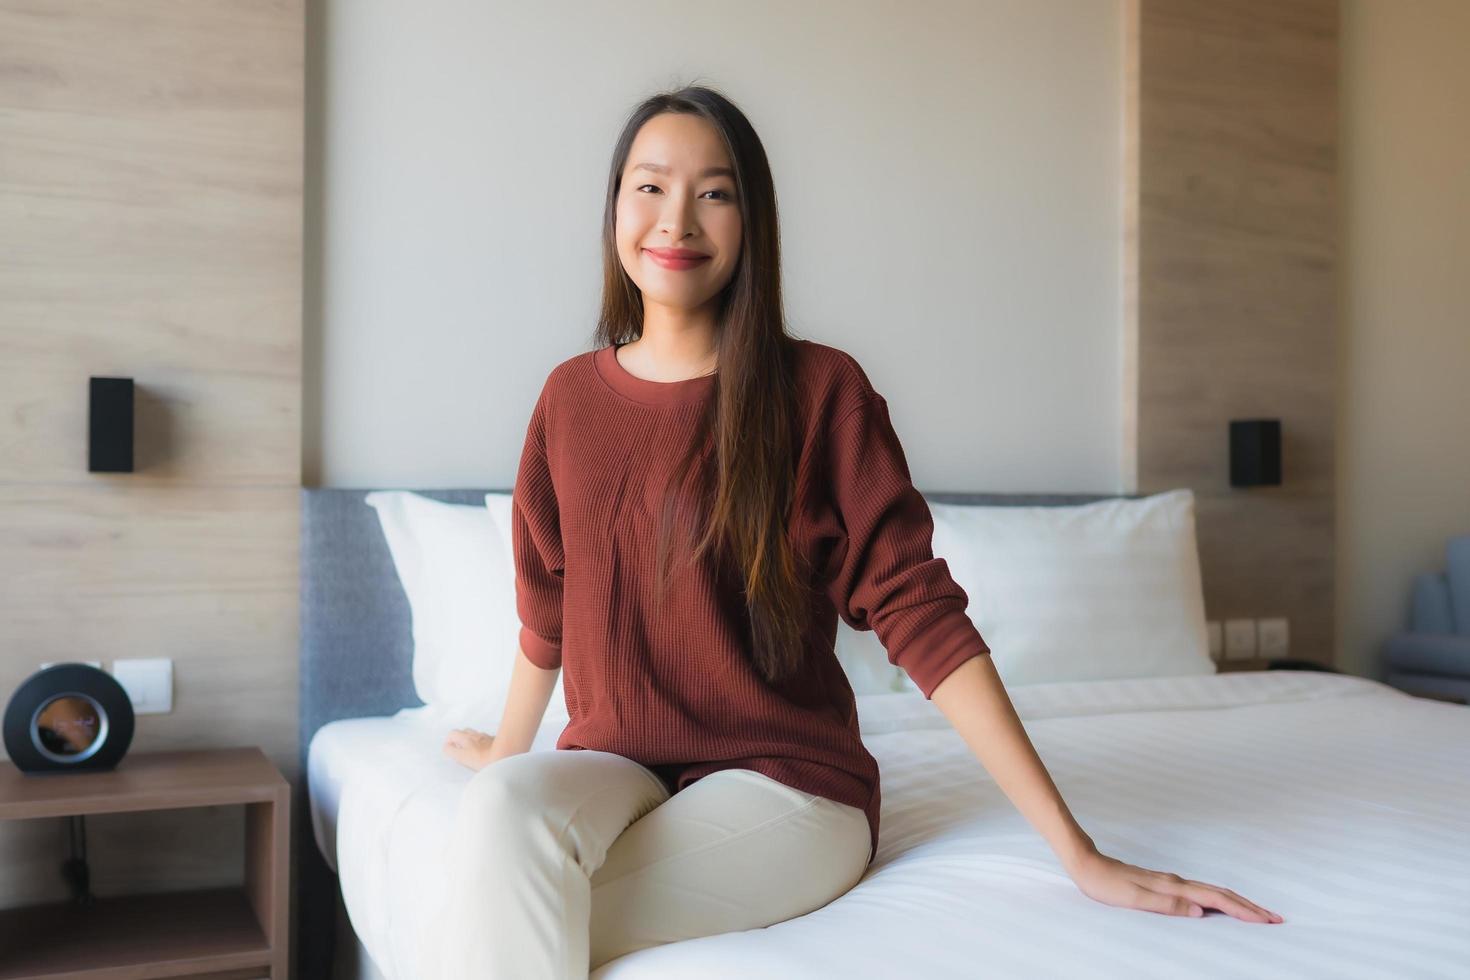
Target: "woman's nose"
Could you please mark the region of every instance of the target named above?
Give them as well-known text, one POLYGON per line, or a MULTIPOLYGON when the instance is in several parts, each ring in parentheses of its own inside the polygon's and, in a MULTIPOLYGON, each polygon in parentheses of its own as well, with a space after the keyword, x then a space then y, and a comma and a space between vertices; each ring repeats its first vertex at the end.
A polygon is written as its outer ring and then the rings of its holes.
POLYGON ((677 244, 695 224, 691 210, 691 203, 685 195, 670 194, 667 200, 660 218, 661 229, 668 233, 673 243, 677 244))

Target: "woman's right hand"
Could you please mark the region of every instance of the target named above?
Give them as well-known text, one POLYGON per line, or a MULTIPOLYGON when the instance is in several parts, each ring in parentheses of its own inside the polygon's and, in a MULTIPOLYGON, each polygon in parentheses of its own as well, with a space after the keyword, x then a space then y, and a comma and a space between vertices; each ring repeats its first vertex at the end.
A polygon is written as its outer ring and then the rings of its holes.
POLYGON ((493 752, 494 736, 467 728, 458 728, 452 730, 447 736, 443 746, 444 753, 459 763, 477 771, 494 761, 496 757, 493 752))

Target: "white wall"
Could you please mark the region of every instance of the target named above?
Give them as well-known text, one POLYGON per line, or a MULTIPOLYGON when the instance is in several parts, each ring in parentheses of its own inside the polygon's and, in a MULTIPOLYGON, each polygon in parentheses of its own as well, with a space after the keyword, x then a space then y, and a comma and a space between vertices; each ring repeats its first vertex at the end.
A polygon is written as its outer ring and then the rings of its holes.
POLYGON ((1447 536, 1470 533, 1470 199, 1470 128, 1465 115, 1470 96, 1470 4, 1462 0, 1346 0, 1342 25, 1342 153, 1344 244, 1338 445, 1338 665, 1351 672, 1381 677, 1380 647, 1385 638, 1405 624, 1413 575, 1442 568, 1447 536))
POLYGON ((307 486, 510 486, 530 408, 548 369, 590 346, 600 287, 601 198, 614 139, 630 108, 655 90, 697 80, 721 89, 749 114, 771 157, 781 209, 786 299, 792 332, 851 351, 887 398, 921 490, 1119 491, 1119 295, 1120 0, 931 0, 918 7, 861 0, 724 4, 484 3, 479 0, 322 0, 314 12, 321 100, 310 108, 315 221, 308 278, 304 472, 307 486))

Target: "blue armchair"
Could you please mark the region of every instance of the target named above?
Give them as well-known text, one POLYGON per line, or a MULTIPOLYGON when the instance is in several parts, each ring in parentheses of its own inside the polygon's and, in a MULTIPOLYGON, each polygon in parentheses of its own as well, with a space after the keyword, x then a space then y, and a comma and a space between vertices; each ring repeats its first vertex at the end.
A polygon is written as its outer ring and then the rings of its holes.
POLYGON ((1411 694, 1422 694, 1470 703, 1470 534, 1449 539, 1446 571, 1420 574, 1414 580, 1409 629, 1393 636, 1385 643, 1384 654, 1388 670, 1387 683, 1411 694))

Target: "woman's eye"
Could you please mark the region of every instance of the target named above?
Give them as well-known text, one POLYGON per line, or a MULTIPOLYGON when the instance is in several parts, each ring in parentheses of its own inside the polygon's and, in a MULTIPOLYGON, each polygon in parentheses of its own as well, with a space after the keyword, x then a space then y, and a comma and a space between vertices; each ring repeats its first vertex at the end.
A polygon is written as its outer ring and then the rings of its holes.
MULTIPOLYGON (((707 191, 706 194, 720 194, 722 199, 729 200, 733 197, 725 191, 716 189, 716 190, 707 191)), ((653 188, 657 189, 656 185, 648 184, 637 186, 636 190, 642 191, 646 188, 653 188)))

